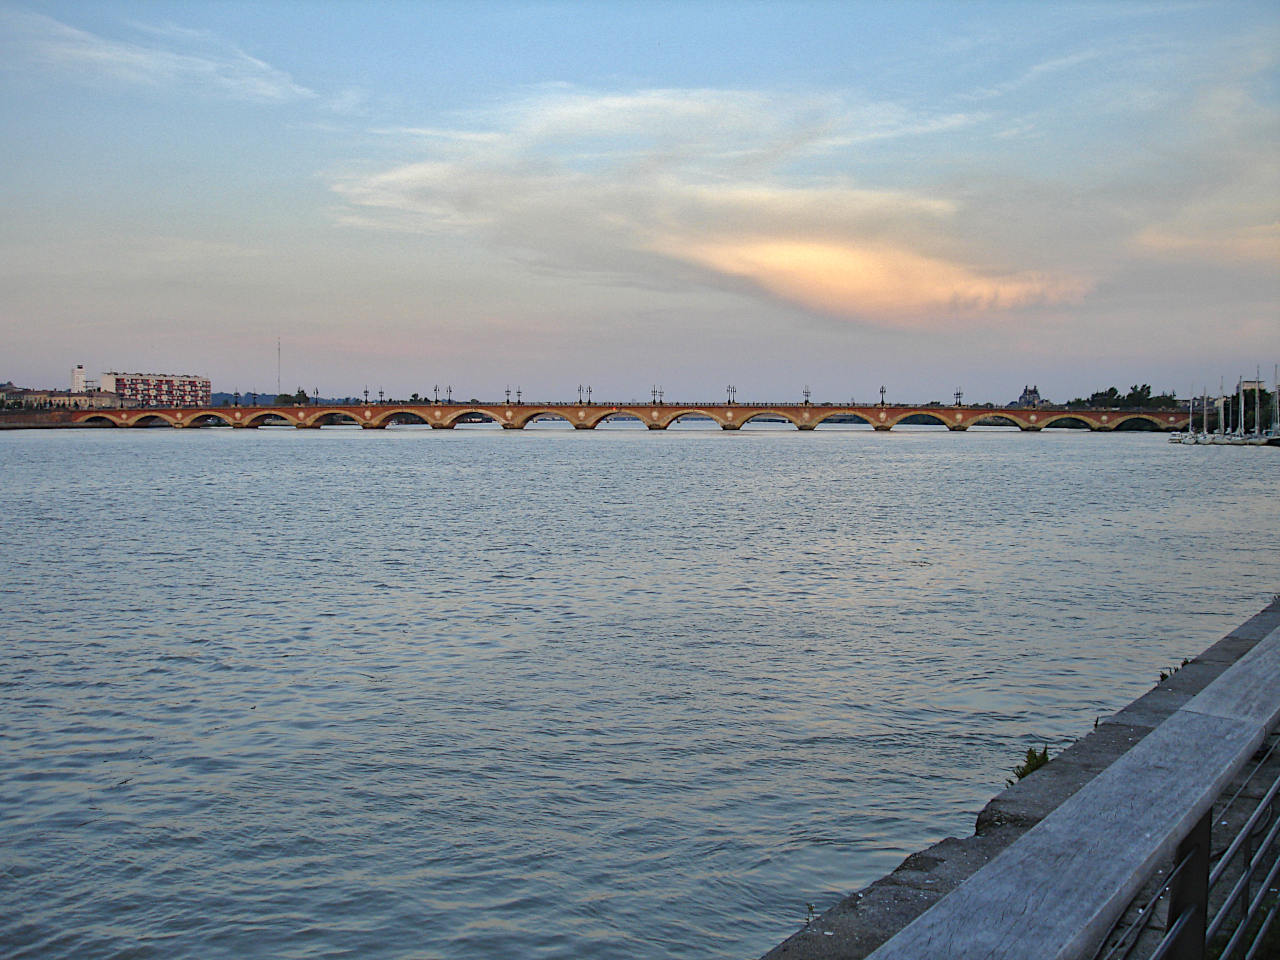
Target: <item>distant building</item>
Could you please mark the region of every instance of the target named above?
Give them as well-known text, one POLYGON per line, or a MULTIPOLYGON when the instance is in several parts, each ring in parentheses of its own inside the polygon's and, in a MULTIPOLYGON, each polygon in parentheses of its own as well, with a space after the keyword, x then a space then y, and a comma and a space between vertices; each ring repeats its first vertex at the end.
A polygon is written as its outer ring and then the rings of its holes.
POLYGON ((1041 398, 1037 386, 1024 386, 1024 389, 1018 399, 1010 404, 1010 407, 1017 408, 1032 408, 1039 407, 1048 403, 1048 401, 1041 398))
POLYGON ((70 391, 17 389, 5 391, 3 397, 6 406, 30 409, 110 409, 122 406, 117 394, 96 390, 77 393, 70 391))
POLYGON ((91 390, 96 390, 99 386, 97 382, 87 380, 84 365, 82 364, 77 364, 72 371, 70 391, 77 394, 81 394, 91 390))
POLYGON ((160 374, 122 373, 113 371, 101 374, 101 389, 118 395, 124 406, 209 406, 211 399, 211 383, 208 378, 184 374, 160 374))

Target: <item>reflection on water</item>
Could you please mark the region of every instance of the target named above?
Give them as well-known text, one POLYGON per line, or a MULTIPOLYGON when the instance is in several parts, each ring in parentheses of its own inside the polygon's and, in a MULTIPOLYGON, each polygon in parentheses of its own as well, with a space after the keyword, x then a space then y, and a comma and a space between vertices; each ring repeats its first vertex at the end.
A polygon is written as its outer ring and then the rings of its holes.
POLYGON ((962 834, 1030 742, 1063 743, 1150 686, 1162 668, 1200 650, 1262 605, 1280 580, 1272 538, 1280 517, 1271 450, 1171 447, 1162 436, 836 429, 805 434, 764 423, 730 434, 687 420, 661 434, 622 421, 590 433, 547 422, 530 431, 386 429, 33 432, 1 435, 0 544, 6 558, 0 708, 3 883, 0 941, 14 957, 729 957, 756 956, 797 927, 807 902, 822 904, 892 868, 906 853, 947 834, 962 834))

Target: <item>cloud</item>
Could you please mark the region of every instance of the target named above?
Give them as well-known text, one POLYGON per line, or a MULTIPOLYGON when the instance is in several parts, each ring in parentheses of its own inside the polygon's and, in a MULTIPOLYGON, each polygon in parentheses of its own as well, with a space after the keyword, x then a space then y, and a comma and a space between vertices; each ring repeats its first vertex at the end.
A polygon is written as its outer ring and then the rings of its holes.
POLYGON ((767 239, 704 243, 666 248, 666 252, 730 275, 742 277, 777 296, 819 312, 839 316, 873 316, 924 325, 935 325, 940 318, 974 316, 1032 304, 1055 303, 1079 298, 1088 287, 1081 281, 1030 273, 987 277, 960 265, 928 257, 898 247, 767 239))
POLYGON ((0 23, 6 26, 9 39, 5 46, 16 56, 91 79, 107 78, 125 84, 192 90, 250 102, 282 103, 316 97, 313 91, 293 81, 292 77, 209 33, 170 25, 134 25, 138 40, 114 40, 73 27, 45 15, 19 11, 0 11, 0 23))
POLYGON ((862 187, 840 168, 872 144, 938 134, 975 121, 954 115, 914 114, 898 105, 736 90, 653 90, 624 94, 592 94, 557 86, 450 126, 386 131, 412 137, 431 159, 333 181, 333 189, 348 203, 341 220, 349 225, 465 235, 543 269, 597 276, 613 282, 678 289, 701 284, 788 302, 812 313, 894 326, 977 316, 1076 297, 1088 286, 1083 280, 983 264, 978 252, 955 240, 962 208, 948 196, 918 190, 862 187))
POLYGON ((1169 194, 1169 201, 1133 235, 1132 248, 1143 256, 1176 261, 1209 261, 1221 264, 1260 265, 1273 271, 1280 265, 1280 164, 1275 147, 1280 138, 1280 118, 1270 86, 1279 57, 1273 45, 1280 37, 1271 32, 1272 46, 1244 46, 1229 73, 1200 88, 1184 112, 1184 123, 1199 135, 1182 153, 1181 180, 1169 194))

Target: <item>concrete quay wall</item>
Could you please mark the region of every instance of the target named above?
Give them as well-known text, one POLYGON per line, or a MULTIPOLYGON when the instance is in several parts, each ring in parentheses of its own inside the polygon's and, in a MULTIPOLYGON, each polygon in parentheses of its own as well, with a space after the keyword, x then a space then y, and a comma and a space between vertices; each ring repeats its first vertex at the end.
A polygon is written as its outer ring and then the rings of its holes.
POLYGON ((1099 722, 1093 731, 1050 760, 1045 766, 997 795, 978 815, 974 835, 963 839, 948 838, 906 858, 895 871, 846 897, 763 956, 762 960, 862 960, 926 911, 1085 786, 1237 662, 1280 625, 1280 597, 1127 707, 1099 722))

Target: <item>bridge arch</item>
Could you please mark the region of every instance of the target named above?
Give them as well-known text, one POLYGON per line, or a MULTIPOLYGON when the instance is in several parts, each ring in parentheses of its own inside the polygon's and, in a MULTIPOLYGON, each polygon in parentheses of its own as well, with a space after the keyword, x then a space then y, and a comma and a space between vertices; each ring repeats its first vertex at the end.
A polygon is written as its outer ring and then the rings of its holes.
POLYGON ((138 427, 173 426, 178 422, 173 416, 166 413, 156 412, 144 412, 128 419, 128 426, 138 427))
MULTIPOLYGON (((774 409, 753 409, 749 411, 744 410, 738 425, 740 427, 744 426, 753 421, 763 417, 772 420, 780 419, 797 428, 801 428, 803 422, 785 411, 774 409)), ((809 421, 804 421, 803 425, 807 428, 811 425, 809 421)))
POLYGON ((1152 415, 1135 413, 1116 417, 1113 429, 1123 431, 1162 431, 1170 428, 1152 415))
POLYGON ((479 416, 485 425, 492 423, 501 426, 506 422, 492 409, 476 406, 444 410, 438 419, 436 413, 441 411, 432 411, 428 422, 434 426, 438 425, 450 428, 461 425, 465 427, 477 423, 471 418, 479 416))
POLYGON ((81 424, 85 425, 119 427, 121 425, 118 419, 104 414, 95 414, 77 421, 81 424))
MULTIPOLYGON (((372 427, 381 428, 397 424, 404 425, 430 425, 429 421, 421 409, 401 408, 395 408, 381 412, 369 422, 372 427)), ((336 415, 349 417, 353 422, 360 423, 357 418, 342 411, 335 411, 336 415)))
POLYGON ((727 422, 733 429, 740 422, 736 419, 738 415, 735 411, 727 411, 724 420, 711 411, 703 408, 682 408, 671 411, 664 411, 664 415, 660 423, 661 428, 667 428, 679 421, 690 417, 696 420, 709 419, 717 426, 724 428, 727 422))
POLYGON ((873 422, 864 415, 852 410, 839 409, 823 412, 814 421, 815 429, 825 426, 830 428, 871 426, 873 422), (831 422, 832 418, 839 416, 846 418, 850 417, 855 418, 856 422, 852 423, 845 421, 831 422))
POLYGON ((337 426, 360 425, 360 421, 352 412, 341 410, 327 410, 315 416, 312 421, 313 426, 337 426))
POLYGON ((1048 417, 1043 424, 1044 429, 1056 428, 1061 429, 1079 429, 1096 430, 1097 426, 1084 418, 1073 414, 1064 414, 1048 417))
POLYGON ((891 422, 891 426, 940 426, 949 429, 951 425, 944 419, 942 415, 931 411, 921 410, 909 411, 891 422))
POLYGON ((261 411, 248 417, 243 423, 244 427, 278 426, 277 420, 282 420, 286 424, 292 426, 299 422, 295 415, 288 414, 278 410, 272 409, 261 411))
POLYGON ((588 428, 593 427, 597 421, 591 419, 591 412, 580 408, 544 408, 536 411, 531 415, 525 418, 521 428, 540 429, 588 428))
POLYGON ((591 429, 612 421, 616 424, 628 424, 636 422, 649 427, 654 421, 653 416, 638 408, 620 407, 607 409, 594 415, 589 414, 585 422, 591 429))
POLYGON ((203 411, 190 418, 187 422, 187 427, 199 427, 220 425, 221 426, 231 426, 232 422, 228 417, 220 413, 216 413, 211 411, 203 411))
POLYGON ((1004 413, 987 412, 976 417, 969 425, 974 428, 991 427, 1014 427, 1021 430, 1026 426, 1012 417, 1004 413))

